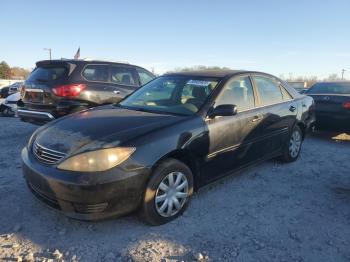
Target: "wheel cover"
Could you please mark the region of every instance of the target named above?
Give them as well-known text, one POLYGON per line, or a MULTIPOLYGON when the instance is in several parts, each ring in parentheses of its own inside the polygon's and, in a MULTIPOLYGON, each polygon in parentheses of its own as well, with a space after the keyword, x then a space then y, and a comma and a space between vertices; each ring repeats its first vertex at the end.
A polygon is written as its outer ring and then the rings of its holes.
POLYGON ((188 182, 187 178, 183 173, 179 172, 172 172, 167 175, 160 183, 156 192, 155 202, 155 206, 158 213, 160 215, 163 217, 169 217, 173 216, 179 212, 182 208, 187 200, 188 194, 188 182))
POLYGON ((299 131, 295 130, 292 134, 290 140, 289 150, 290 154, 293 158, 297 157, 301 148, 301 135, 299 131))

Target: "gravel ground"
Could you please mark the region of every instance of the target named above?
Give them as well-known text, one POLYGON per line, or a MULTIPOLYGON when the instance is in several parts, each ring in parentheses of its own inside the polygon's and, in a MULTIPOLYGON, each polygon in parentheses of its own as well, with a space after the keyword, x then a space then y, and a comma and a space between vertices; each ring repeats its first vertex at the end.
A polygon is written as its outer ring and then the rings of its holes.
POLYGON ((21 174, 20 152, 36 127, 19 121, 14 118, 0 118, 0 260, 17 261, 187 261, 318 261, 350 261, 350 142, 349 136, 326 133, 319 133, 307 138, 303 146, 301 157, 297 162, 290 164, 282 164, 275 160, 264 163, 224 179, 201 190, 195 194, 189 207, 183 216, 168 224, 157 227, 151 227, 141 222, 136 215, 94 223, 71 220, 38 202, 27 189, 21 174))

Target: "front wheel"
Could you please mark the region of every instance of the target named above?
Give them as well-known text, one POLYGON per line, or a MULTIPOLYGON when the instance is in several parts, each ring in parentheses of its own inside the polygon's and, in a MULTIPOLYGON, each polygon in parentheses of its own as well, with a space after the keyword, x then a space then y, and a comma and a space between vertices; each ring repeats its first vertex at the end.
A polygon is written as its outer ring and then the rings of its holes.
POLYGON ((290 135, 286 145, 284 149, 284 152, 282 156, 282 160, 285 162, 292 162, 296 161, 299 156, 301 150, 303 139, 303 135, 301 129, 297 126, 295 126, 292 131, 290 135))
POLYGON ((142 208, 142 214, 147 223, 153 225, 158 225, 166 223, 181 215, 186 208, 193 192, 193 178, 191 170, 183 163, 175 159, 168 159, 161 162, 154 171, 151 178, 148 182, 144 197, 142 208))

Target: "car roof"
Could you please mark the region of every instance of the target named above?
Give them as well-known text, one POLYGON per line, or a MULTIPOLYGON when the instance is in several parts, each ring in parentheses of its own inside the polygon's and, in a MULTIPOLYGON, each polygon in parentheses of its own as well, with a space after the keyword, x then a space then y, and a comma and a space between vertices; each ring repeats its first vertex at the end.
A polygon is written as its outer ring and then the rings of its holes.
POLYGON ((240 70, 190 70, 192 71, 174 72, 165 73, 164 76, 175 76, 173 75, 180 76, 190 76, 209 77, 219 77, 221 78, 233 75, 239 73, 247 72, 248 71, 240 70))
POLYGON ((342 80, 338 80, 340 81, 321 81, 314 83, 317 84, 350 84, 350 81, 342 80))
POLYGON ((79 64, 115 64, 126 65, 140 68, 140 66, 130 64, 126 62, 121 62, 102 60, 91 60, 69 59, 55 59, 51 60, 43 60, 36 62, 37 67, 39 65, 58 64, 68 63, 79 64))

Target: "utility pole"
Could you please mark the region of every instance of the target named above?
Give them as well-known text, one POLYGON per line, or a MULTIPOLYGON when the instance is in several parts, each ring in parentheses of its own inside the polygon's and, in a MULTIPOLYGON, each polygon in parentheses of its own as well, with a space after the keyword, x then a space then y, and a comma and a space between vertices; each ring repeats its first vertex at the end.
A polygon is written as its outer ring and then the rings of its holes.
POLYGON ((51 53, 52 49, 50 48, 44 48, 44 50, 49 51, 49 58, 51 61, 51 53))
POLYGON ((342 69, 342 81, 344 78, 344 74, 346 70, 344 69, 342 69))

